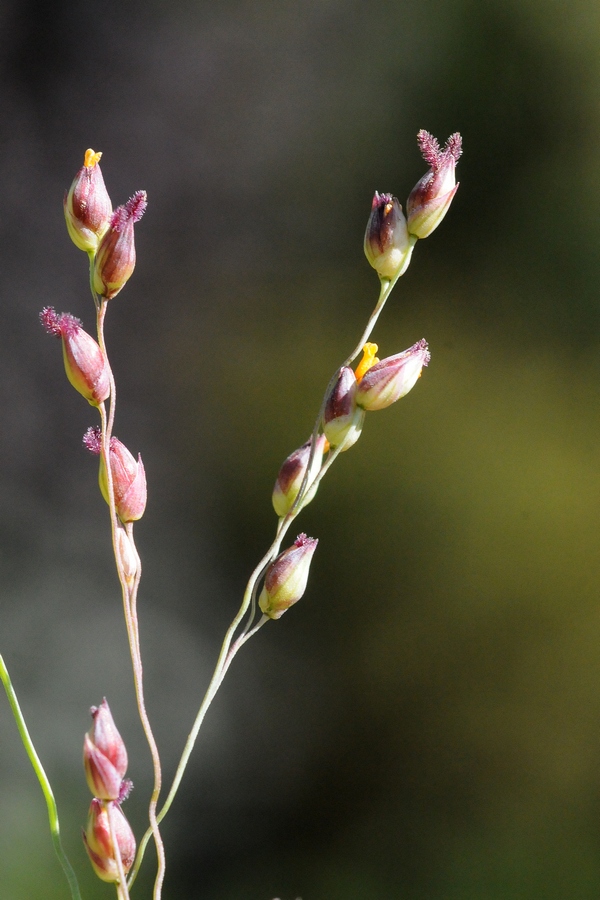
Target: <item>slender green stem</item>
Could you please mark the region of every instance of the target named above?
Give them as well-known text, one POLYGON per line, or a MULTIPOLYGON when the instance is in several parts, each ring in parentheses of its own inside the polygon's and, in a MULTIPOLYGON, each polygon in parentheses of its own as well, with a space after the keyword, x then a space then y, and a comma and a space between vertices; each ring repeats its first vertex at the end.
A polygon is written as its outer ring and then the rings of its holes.
POLYGON ((2 656, 0 656, 0 677, 6 692, 21 739, 41 787, 46 801, 50 828, 54 849, 69 885, 73 900, 81 900, 81 896, 76 875, 63 849, 61 841, 58 815, 56 803, 49 781, 33 744, 2 656))
MULTIPOLYGON (((381 281, 379 298, 373 311, 370 316, 364 331, 352 354, 347 358, 342 367, 350 365, 353 360, 358 356, 364 345, 368 340, 379 317, 397 281, 406 270, 410 259, 409 255, 406 260, 404 265, 396 275, 391 279, 382 278, 381 281)), ((412 254, 412 250, 416 244, 417 238, 410 234, 410 254, 412 254)))

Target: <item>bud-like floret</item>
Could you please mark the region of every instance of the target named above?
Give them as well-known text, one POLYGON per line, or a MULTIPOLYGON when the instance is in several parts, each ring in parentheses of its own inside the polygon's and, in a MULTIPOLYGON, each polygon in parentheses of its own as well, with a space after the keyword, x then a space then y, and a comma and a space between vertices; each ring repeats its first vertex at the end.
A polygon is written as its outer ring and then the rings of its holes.
POLYGON ((382 279, 393 279, 403 274, 409 264, 414 244, 408 233, 406 220, 399 201, 390 194, 381 194, 375 192, 370 216, 367 224, 364 241, 364 249, 367 259, 382 279))
POLYGON ((40 314, 40 319, 49 334, 62 338, 63 356, 65 370, 69 381, 82 396, 93 406, 98 406, 107 399, 110 393, 110 380, 108 364, 105 356, 97 342, 82 329, 80 320, 69 314, 57 314, 53 307, 45 307, 40 314))
POLYGON ((93 707, 89 710, 94 722, 90 730, 84 737, 84 767, 87 783, 93 795, 104 800, 118 800, 121 796, 122 783, 128 764, 126 747, 116 727, 105 697, 99 707, 93 707))
POLYGON ((458 188, 455 178, 455 167, 462 153, 462 139, 459 133, 452 134, 441 151, 438 141, 424 129, 418 133, 418 142, 424 159, 430 165, 430 169, 419 181, 413 189, 407 201, 408 229, 409 233, 418 238, 425 238, 432 233, 444 217, 458 188))
POLYGON ((112 204, 104 183, 103 177, 98 162, 102 154, 89 149, 85 152, 84 165, 78 172, 69 190, 64 196, 64 213, 69 235, 77 247, 89 253, 94 253, 97 249, 100 240, 108 228, 112 213, 112 204))
MULTIPOLYGON (((292 453, 283 463, 280 470, 273 490, 272 499, 274 509, 278 516, 283 517, 291 510, 301 488, 309 461, 312 443, 310 438, 306 443, 292 453)), ((311 486, 321 467, 323 455, 327 450, 327 439, 322 435, 318 435, 315 451, 306 490, 301 503, 303 508, 314 498, 318 485, 311 486)))
MULTIPOLYGON (((111 436, 109 454, 116 512, 124 524, 140 519, 145 510, 147 498, 147 487, 144 467, 140 455, 136 461, 132 454, 118 438, 111 436)), ((101 453, 101 437, 100 428, 89 428, 83 439, 83 443, 89 451, 97 455, 101 453)), ((105 500, 110 506, 106 468, 101 455, 99 475, 99 486, 105 500)))
MULTIPOLYGON (((125 523, 139 520, 144 513, 147 499, 147 487, 144 467, 139 454, 137 461, 123 443, 113 436, 110 442, 110 449, 109 453, 116 509, 121 521, 125 523)), ((105 471, 104 477, 100 476, 100 488, 104 488, 103 494, 108 503, 108 489, 105 471)))
POLYGON ((126 204, 117 208, 112 215, 109 226, 101 241, 94 261, 93 278, 93 286, 96 293, 107 299, 114 297, 123 287, 134 271, 136 259, 134 236, 134 225, 144 214, 147 204, 146 191, 138 191, 126 204))
POLYGON ((111 816, 116 842, 125 875, 129 871, 135 858, 136 842, 132 829, 117 803, 106 803, 98 799, 93 799, 89 810, 86 828, 83 833, 83 838, 86 849, 94 870, 100 879, 107 882, 119 882, 119 875, 115 848, 111 835, 109 816, 111 816))
POLYGON ((263 613, 270 618, 277 619, 281 617, 286 610, 303 596, 306 588, 312 557, 318 543, 317 539, 309 538, 304 534, 300 534, 292 546, 281 553, 273 563, 268 568, 265 576, 263 589, 259 598, 259 606, 263 613))
POLYGON ((421 373, 422 367, 428 365, 430 358, 427 341, 421 340, 405 351, 382 360, 371 367, 362 378, 357 388, 356 401, 359 406, 366 410, 377 410, 385 408, 407 394, 415 384, 421 373))
POLYGON ((119 564, 127 584, 131 587, 134 581, 138 568, 138 560, 136 552, 128 535, 124 528, 118 524, 116 534, 116 540, 119 564))
POLYGON ((344 451, 350 448, 358 439, 362 430, 364 419, 364 410, 358 407, 356 401, 357 382, 355 374, 351 368, 344 367, 339 371, 336 381, 327 397, 322 420, 324 433, 331 445, 335 447, 341 446, 344 451))

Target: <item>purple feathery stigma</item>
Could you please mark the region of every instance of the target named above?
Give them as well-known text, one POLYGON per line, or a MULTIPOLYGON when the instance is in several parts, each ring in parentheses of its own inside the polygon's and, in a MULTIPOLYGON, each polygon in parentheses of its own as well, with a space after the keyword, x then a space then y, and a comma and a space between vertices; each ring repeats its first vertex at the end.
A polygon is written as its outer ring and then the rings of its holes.
POLYGON ((102 440, 101 437, 101 429, 97 426, 93 427, 89 427, 83 437, 83 444, 88 451, 95 455, 99 455, 101 451, 102 440))
POLYGON ((437 172, 442 165, 452 159, 456 164, 462 153, 462 138, 460 133, 456 132, 449 137, 442 151, 440 148, 439 143, 435 137, 423 129, 418 132, 417 139, 422 156, 434 172, 437 172))
POLYGON ((122 232, 129 222, 135 223, 141 219, 147 207, 147 195, 145 191, 141 190, 136 192, 125 204, 118 207, 113 213, 110 224, 111 229, 119 233, 122 232))
POLYGON ((49 334, 58 337, 75 335, 82 325, 81 320, 67 313, 56 314, 55 308, 51 307, 44 307, 39 316, 41 324, 49 334))

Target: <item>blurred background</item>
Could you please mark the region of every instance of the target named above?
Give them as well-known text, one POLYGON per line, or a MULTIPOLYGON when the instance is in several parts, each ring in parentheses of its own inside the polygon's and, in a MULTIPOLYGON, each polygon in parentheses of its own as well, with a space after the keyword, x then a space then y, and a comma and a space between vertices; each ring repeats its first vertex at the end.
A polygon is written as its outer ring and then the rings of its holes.
MULTIPOLYGON (((361 243, 374 189, 405 198, 425 169, 416 146, 417 129, 464 135, 459 191, 445 222, 420 244, 373 334, 384 357, 426 337, 433 361, 412 393, 385 412, 369 415, 360 443, 339 459, 296 528, 320 539, 306 596, 286 617, 264 628, 240 653, 207 719, 182 787, 163 829, 168 861, 164 900, 530 900, 590 900, 600 893, 600 352, 599 263, 600 7, 591 0, 529 0, 279 0, 135 0, 86 5, 68 0, 3 0, 0 10, 0 200, 2 311, 0 334, 0 644, 37 746, 56 790, 64 838, 88 900, 115 895, 92 874, 79 837, 90 799, 80 765, 89 707, 106 696, 128 746, 135 789, 124 810, 140 836, 151 782, 149 757, 138 722, 104 504, 96 487, 96 461, 82 449, 81 435, 97 416, 65 379, 59 345, 41 330, 36 316, 44 304, 77 315, 93 330, 86 257, 67 239, 61 201, 88 147, 103 151, 103 175, 115 206, 142 187, 148 191, 149 211, 136 229, 138 262, 134 277, 109 307, 107 341, 119 391, 115 432, 146 464, 150 495, 146 514, 135 530, 144 562, 140 609, 148 704, 169 780, 249 573, 270 543, 276 523, 269 496, 281 461, 308 437, 327 379, 355 344, 376 298, 379 281, 364 259, 361 243)), ((0 895, 7 900, 63 900, 69 893, 53 854, 43 800, 4 700, 0 696, 0 895)), ((151 853, 133 896, 150 897, 151 853)))

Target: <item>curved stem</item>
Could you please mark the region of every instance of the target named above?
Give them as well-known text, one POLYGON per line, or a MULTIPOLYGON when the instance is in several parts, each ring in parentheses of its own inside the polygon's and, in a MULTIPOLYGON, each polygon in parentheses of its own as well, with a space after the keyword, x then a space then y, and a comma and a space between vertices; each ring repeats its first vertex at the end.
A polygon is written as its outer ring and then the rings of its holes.
POLYGON ((130 590, 121 562, 117 540, 118 523, 114 497, 113 479, 110 463, 110 442, 114 420, 116 401, 116 390, 115 381, 106 351, 104 336, 104 322, 107 305, 107 300, 99 299, 97 321, 98 342, 107 361, 110 383, 110 410, 107 418, 104 403, 99 407, 102 426, 102 442, 101 449, 106 475, 110 514, 112 540, 117 572, 121 586, 124 615, 132 663, 135 689, 139 715, 151 754, 154 776, 154 783, 149 805, 149 820, 156 847, 158 866, 154 887, 154 900, 160 900, 166 865, 164 847, 158 826, 157 815, 158 800, 162 784, 162 775, 159 751, 154 737, 145 705, 143 681, 143 671, 139 641, 139 632, 136 609, 137 594, 141 575, 141 562, 133 541, 132 525, 127 530, 137 557, 137 570, 133 585, 130 590))
POLYGON ((233 659, 239 650, 264 624, 270 620, 269 617, 263 614, 257 624, 249 631, 244 631, 233 643, 227 656, 221 675, 221 683, 233 659))
POLYGON ((55 799, 48 779, 30 736, 4 661, 0 654, 0 679, 3 684, 22 742, 41 787, 46 801, 51 835, 55 851, 68 883, 73 900, 82 900, 76 876, 62 846, 57 808, 55 799))

